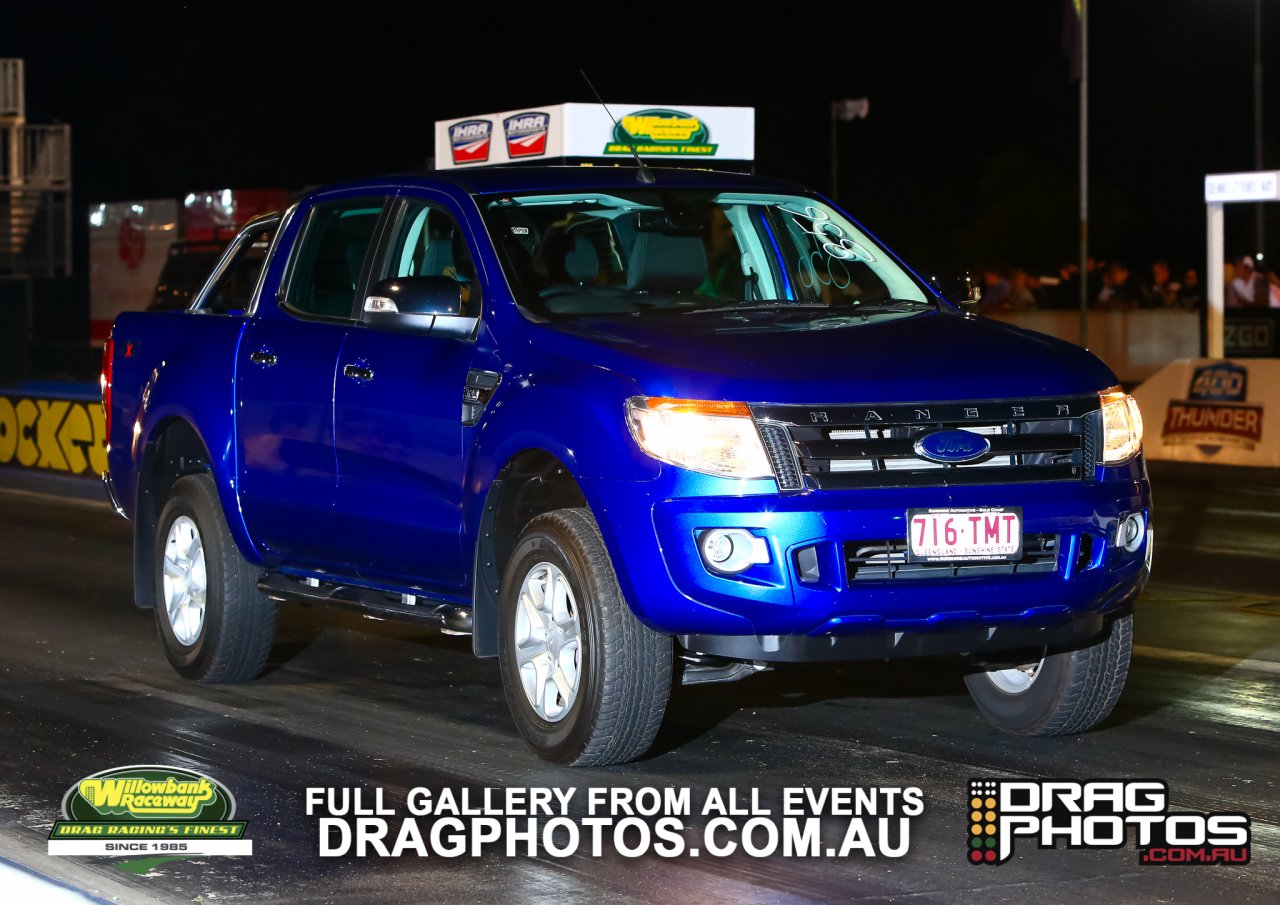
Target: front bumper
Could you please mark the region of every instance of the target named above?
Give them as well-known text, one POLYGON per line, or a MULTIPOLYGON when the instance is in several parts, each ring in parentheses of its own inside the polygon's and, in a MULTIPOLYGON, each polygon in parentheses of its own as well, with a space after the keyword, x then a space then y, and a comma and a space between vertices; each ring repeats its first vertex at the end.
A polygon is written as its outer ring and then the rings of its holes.
MULTIPOLYGON (((1128 606, 1122 605, 1105 613, 1097 612, 1062 620, 1059 612, 1025 612, 1019 622, 969 628, 931 628, 899 631, 869 631, 852 635, 728 635, 682 634, 676 638, 686 650, 744 661, 791 662, 885 659, 961 654, 981 656, 985 653, 1067 647, 1101 636, 1106 630, 1110 618, 1125 611, 1128 606)), ((1135 598, 1140 589, 1131 592, 1135 598)))
POLYGON ((634 611, 646 624, 704 652, 753 659, 839 659, 849 656, 884 657, 960 650, 995 649, 1065 643, 1102 631, 1105 618, 1130 604, 1147 580, 1146 554, 1150 535, 1131 553, 1114 543, 1118 522, 1128 512, 1150 513, 1150 491, 1140 459, 1121 468, 1105 469, 1100 481, 1029 484, 821 491, 794 496, 669 496, 661 480, 648 484, 600 481, 591 490, 620 583, 634 611), (851 575, 846 554, 851 545, 905 538, 906 512, 909 508, 1007 506, 1022 507, 1024 535, 1047 535, 1056 538, 1056 560, 1043 571, 999 575, 966 573, 878 580, 851 575), (719 527, 745 528, 766 542, 770 560, 732 576, 716 575, 702 560, 695 542, 702 531, 719 527), (737 646, 757 653, 751 657, 727 651, 737 646), (737 637, 743 640, 714 642, 708 639, 737 637))

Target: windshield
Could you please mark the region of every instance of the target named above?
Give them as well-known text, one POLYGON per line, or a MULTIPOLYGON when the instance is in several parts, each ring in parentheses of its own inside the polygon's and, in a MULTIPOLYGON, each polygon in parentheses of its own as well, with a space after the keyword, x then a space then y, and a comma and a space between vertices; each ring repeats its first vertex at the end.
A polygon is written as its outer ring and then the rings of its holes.
POLYGON ((846 218, 818 200, 801 196, 642 187, 601 192, 555 193, 492 197, 480 200, 519 304, 539 316, 556 319, 613 314, 691 312, 737 307, 809 307, 845 313, 876 309, 911 310, 932 307, 924 287, 846 218))

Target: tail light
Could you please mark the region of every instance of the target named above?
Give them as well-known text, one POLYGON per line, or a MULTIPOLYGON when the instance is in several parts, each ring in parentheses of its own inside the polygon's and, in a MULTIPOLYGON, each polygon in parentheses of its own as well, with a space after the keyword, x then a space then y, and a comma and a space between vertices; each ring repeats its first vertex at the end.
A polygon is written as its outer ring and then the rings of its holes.
POLYGON ((100 385, 105 418, 105 433, 107 444, 110 444, 112 409, 111 401, 112 381, 112 368, 114 343, 112 338, 108 338, 104 344, 100 380, 100 385))

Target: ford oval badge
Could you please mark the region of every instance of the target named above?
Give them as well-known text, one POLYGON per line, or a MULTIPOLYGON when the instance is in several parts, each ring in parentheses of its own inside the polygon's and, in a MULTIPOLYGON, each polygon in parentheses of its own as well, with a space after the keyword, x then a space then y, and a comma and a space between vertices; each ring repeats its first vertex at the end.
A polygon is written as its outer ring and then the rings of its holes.
POLYGON ((918 456, 929 461, 944 464, 959 464, 971 462, 986 456, 992 447, 987 437, 963 430, 943 430, 925 434, 914 443, 914 450, 918 456))

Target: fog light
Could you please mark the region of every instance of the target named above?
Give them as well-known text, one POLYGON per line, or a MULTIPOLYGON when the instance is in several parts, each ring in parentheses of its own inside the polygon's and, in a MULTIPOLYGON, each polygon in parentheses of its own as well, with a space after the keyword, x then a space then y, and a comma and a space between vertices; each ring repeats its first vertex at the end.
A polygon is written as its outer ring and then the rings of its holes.
POLYGON ((729 560, 733 553, 734 547, 733 540, 728 533, 721 531, 713 531, 708 533, 703 542, 703 551, 708 561, 714 564, 722 564, 729 560))
POLYGON ((1146 526, 1144 516, 1140 513, 1133 513, 1124 517, 1120 524, 1117 535, 1117 543, 1126 551, 1132 553, 1137 551, 1144 539, 1146 526))
POLYGON ((719 573, 730 574, 741 572, 753 564, 768 563, 768 547, 764 539, 757 537, 745 529, 733 528, 731 529, 711 529, 702 534, 700 541, 702 556, 709 568, 719 573))

